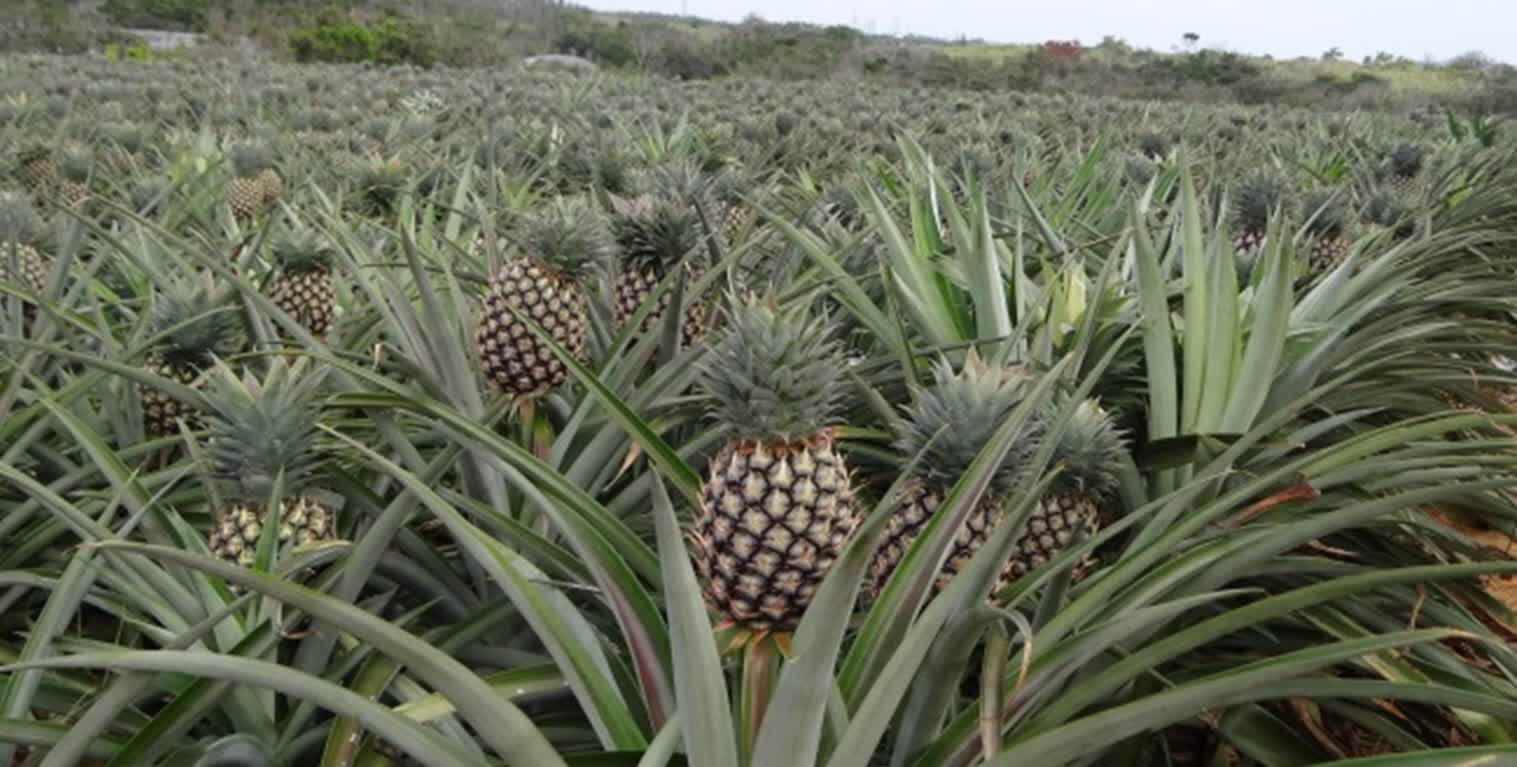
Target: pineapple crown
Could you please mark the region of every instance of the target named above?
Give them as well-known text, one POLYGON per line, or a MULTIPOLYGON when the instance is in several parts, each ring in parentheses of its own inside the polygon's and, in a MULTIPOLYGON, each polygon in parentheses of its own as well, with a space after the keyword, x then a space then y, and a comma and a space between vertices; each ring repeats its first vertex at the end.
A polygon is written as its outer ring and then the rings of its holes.
POLYGON ((1137 137, 1136 143, 1140 153, 1145 157, 1151 160, 1157 160, 1163 158, 1169 151, 1169 141, 1164 137, 1155 133, 1145 133, 1137 137))
POLYGON ((356 186, 354 200, 362 209, 376 213, 389 212, 400 197, 407 182, 408 172, 407 167, 398 156, 385 158, 374 156, 365 161, 356 161, 351 171, 356 186))
POLYGON ((31 144, 22 148, 17 154, 18 165, 27 165, 47 161, 52 158, 52 149, 45 145, 39 144, 31 144))
POLYGON ((603 219, 581 198, 560 198, 544 208, 531 212, 521 222, 519 245, 527 257, 535 258, 571 279, 576 279, 587 275, 605 263, 611 251, 611 242, 603 219))
POLYGON ((272 152, 264 144, 255 142, 244 142, 233 145, 228 152, 228 157, 235 175, 242 178, 250 178, 273 166, 272 152))
POLYGON ((211 435, 207 451, 213 478, 227 484, 240 499, 264 501, 282 471, 284 494, 299 494, 321 469, 323 459, 317 444, 319 406, 316 399, 327 370, 311 366, 306 358, 290 363, 281 357, 275 360, 261 380, 246 372, 241 378, 226 364, 218 361, 211 373, 206 393, 206 421, 211 435))
MULTIPOLYGON (((961 370, 956 374, 945 360, 934 367, 934 383, 917 391, 915 401, 900 424, 896 446, 903 459, 909 460, 921 455, 916 471, 919 477, 936 488, 947 490, 966 472, 1024 393, 1025 377, 1021 370, 987 366, 972 349, 961 370)), ((1025 451, 1013 450, 990 480, 993 496, 1003 495, 1014 477, 1014 467, 1025 460, 1025 451)))
POLYGON ((1281 175, 1270 171, 1258 171, 1244 177, 1235 188, 1233 198, 1233 211, 1238 227, 1246 231, 1264 231, 1268 226, 1269 218, 1277 208, 1284 209, 1287 201, 1287 182, 1281 175))
POLYGON ((1364 218, 1367 223, 1393 230, 1399 238, 1408 236, 1414 231, 1414 226, 1410 218, 1408 209, 1395 193, 1388 190, 1383 190, 1373 195, 1364 211, 1364 218))
POLYGON ((152 176, 134 180, 129 187, 128 196, 132 209, 143 215, 147 215, 155 212, 169 200, 172 184, 168 178, 160 176, 152 176))
POLYGON ((1417 144, 1403 143, 1392 147, 1387 157, 1387 168, 1393 176, 1405 178, 1413 177, 1419 174, 1423 167, 1427 152, 1426 148, 1417 144))
POLYGON ((1126 158, 1123 164, 1123 174, 1131 182, 1140 186, 1145 185, 1157 174, 1158 170, 1157 164, 1144 153, 1126 158))
MULTIPOLYGON (((1111 495, 1117 489, 1119 472, 1126 453, 1126 440, 1111 415, 1094 399, 1086 399, 1075 405, 1069 421, 1053 451, 1052 466, 1060 470, 1053 482, 1052 491, 1061 494, 1081 494, 1101 498, 1111 495)), ((1068 406, 1068 396, 1061 397, 1044 411, 1040 430, 1046 434, 1053 422, 1068 406)))
POLYGON ((1310 234, 1321 237, 1340 237, 1347 230, 1350 213, 1342 195, 1330 189, 1317 189, 1307 194, 1303 200, 1303 213, 1310 217, 1307 227, 1310 234))
POLYGON ((142 148, 143 142, 143 132, 141 128, 135 125, 124 123, 113 123, 105 126, 102 131, 105 137, 113 144, 129 152, 135 152, 142 148))
POLYGON ((209 366, 214 359, 232 354, 240 349, 245 338, 240 314, 236 311, 231 292, 219 289, 209 272, 169 279, 159 290, 150 315, 150 331, 160 339, 154 352, 170 364, 199 368, 209 366))
POLYGON ((0 192, 0 243, 35 244, 45 236, 45 227, 42 219, 35 209, 27 195, 16 192, 0 192))
POLYGON ((662 195, 644 195, 628 200, 612 198, 611 229, 623 261, 628 267, 639 270, 651 270, 660 276, 698 245, 700 238, 700 225, 694 211, 687 205, 662 195))
POLYGON ((709 413, 728 430, 732 438, 770 443, 786 443, 815 436, 833 424, 845 386, 840 373, 846 364, 841 344, 832 338, 832 328, 826 318, 801 311, 783 312, 772 297, 749 297, 736 301, 720 337, 714 341, 701 368, 701 387, 711 403, 709 413))
POLYGON ((330 241, 318 231, 298 221, 292 221, 274 237, 271 246, 271 253, 282 270, 289 272, 297 272, 324 268, 330 263, 334 253, 334 249, 330 241))
POLYGON ((83 182, 88 179, 93 168, 94 162, 94 156, 90 149, 82 145, 71 145, 65 148, 59 161, 58 168, 63 177, 73 182, 83 182))

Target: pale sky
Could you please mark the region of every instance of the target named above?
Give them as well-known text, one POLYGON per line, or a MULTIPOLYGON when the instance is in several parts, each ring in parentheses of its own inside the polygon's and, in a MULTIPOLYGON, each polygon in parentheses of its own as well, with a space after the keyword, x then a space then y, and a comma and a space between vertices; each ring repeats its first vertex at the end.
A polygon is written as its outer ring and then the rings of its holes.
POLYGON ((752 12, 770 21, 803 21, 822 24, 845 24, 879 34, 919 34, 953 39, 963 35, 999 42, 1038 42, 1051 39, 1077 39, 1091 46, 1110 33, 1138 46, 1166 50, 1178 45, 1187 30, 1201 35, 1201 45, 1279 57, 1316 56, 1337 45, 1354 61, 1381 50, 1419 60, 1431 57, 1442 60, 1476 49, 1507 63, 1517 63, 1517 0, 1225 0, 880 0, 865 2, 853 0, 573 0, 600 10, 650 11, 735 21, 752 12))

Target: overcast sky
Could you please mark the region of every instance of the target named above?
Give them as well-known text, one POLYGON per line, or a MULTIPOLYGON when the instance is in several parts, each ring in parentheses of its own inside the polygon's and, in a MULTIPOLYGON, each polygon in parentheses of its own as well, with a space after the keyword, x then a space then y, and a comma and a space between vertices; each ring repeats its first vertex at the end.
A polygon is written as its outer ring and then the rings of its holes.
POLYGON ((1382 50, 1419 60, 1429 57, 1445 59, 1476 49, 1508 63, 1517 63, 1517 0, 1212 0, 873 0, 576 0, 596 9, 651 11, 736 21, 753 12, 768 20, 850 25, 879 34, 919 34, 953 39, 963 35, 1001 42, 1034 42, 1052 39, 1076 39, 1091 45, 1110 33, 1139 46, 1166 50, 1178 45, 1183 32, 1199 33, 1203 45, 1279 57, 1316 56, 1337 45, 1354 60, 1382 50))

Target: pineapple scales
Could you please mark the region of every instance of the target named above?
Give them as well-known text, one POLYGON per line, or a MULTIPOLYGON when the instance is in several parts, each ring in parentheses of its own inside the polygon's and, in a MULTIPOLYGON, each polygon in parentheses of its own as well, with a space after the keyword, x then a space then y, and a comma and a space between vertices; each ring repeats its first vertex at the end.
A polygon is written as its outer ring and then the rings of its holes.
POLYGON ((330 326, 335 312, 335 287, 331 264, 333 250, 329 241, 319 232, 297 221, 292 220, 274 239, 271 249, 276 268, 266 287, 268 297, 314 336, 324 336, 330 326))
POLYGON ((584 359, 587 333, 587 293, 581 281, 605 260, 610 247, 602 222, 582 200, 559 200, 521 221, 518 241, 523 253, 496 270, 490 278, 475 339, 485 377, 516 398, 532 398, 546 393, 568 380, 568 369, 527 323, 531 321, 576 359, 584 359))
POLYGON ((781 311, 771 299, 748 298, 735 305, 723 330, 713 342, 701 372, 701 387, 710 402, 710 411, 727 433, 726 442, 710 462, 693 530, 691 550, 708 605, 728 624, 753 635, 792 632, 858 521, 847 466, 833 444, 832 429, 844 388, 838 372, 845 364, 842 349, 823 318, 781 311))
POLYGON ((221 508, 215 509, 208 544, 212 555, 233 564, 248 568, 256 562, 258 546, 266 524, 275 524, 276 557, 296 547, 335 538, 335 512, 312 495, 325 461, 318 442, 318 395, 326 371, 311 367, 307 358, 291 363, 281 358, 274 360, 261 380, 248 373, 241 378, 222 362, 211 370, 205 417, 211 434, 207 450, 213 480, 219 484, 221 508), (277 514, 270 515, 267 505, 277 479, 282 483, 277 514))
MULTIPOLYGON (((987 365, 972 350, 958 375, 944 361, 934 370, 935 384, 920 390, 901 425, 897 447, 904 462, 921 456, 898 504, 887 524, 885 537, 871 559, 864 595, 874 600, 955 483, 969 467, 1023 395, 1024 376, 1020 371, 987 365)), ((952 542, 947 561, 935 584, 939 589, 970 560, 1005 514, 1002 500, 1027 453, 1025 444, 1016 446, 992 476, 990 485, 952 542)))
MULTIPOLYGON (((612 231, 618 247, 618 261, 612 288, 614 318, 620 326, 628 323, 652 293, 671 272, 682 265, 686 270, 686 286, 692 285, 701 275, 686 259, 701 244, 700 225, 696 212, 688 205, 667 195, 647 194, 628 200, 612 197, 612 231)), ((688 303, 681 318, 681 345, 689 346, 699 342, 707 332, 711 306, 686 295, 688 303)), ((672 285, 661 293, 657 303, 644 318, 641 329, 645 332, 658 326, 659 319, 668 308, 673 296, 672 285)))

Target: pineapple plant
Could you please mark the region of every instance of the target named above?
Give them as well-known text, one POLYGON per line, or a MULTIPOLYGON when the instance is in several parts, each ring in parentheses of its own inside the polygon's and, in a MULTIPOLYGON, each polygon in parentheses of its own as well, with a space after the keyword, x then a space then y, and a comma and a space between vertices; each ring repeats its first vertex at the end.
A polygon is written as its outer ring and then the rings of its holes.
POLYGON ((475 339, 485 377, 516 398, 537 397, 563 384, 569 376, 568 368, 534 333, 528 322, 534 323, 577 359, 584 359, 587 333, 587 294, 583 284, 586 277, 603 263, 610 249, 603 222, 582 199, 558 200, 545 209, 529 214, 520 224, 519 244, 523 254, 494 271, 490 278, 475 339))
MULTIPOLYGON (((627 324, 665 278, 677 268, 685 268, 687 287, 699 279, 701 273, 685 258, 701 244, 700 225, 696 213, 689 206, 663 195, 647 194, 628 200, 611 198, 611 229, 619 252, 611 288, 614 317, 618 324, 627 324)), ((681 319, 681 344, 686 347, 696 344, 706 335, 712 307, 697 298, 688 302, 681 319)), ((644 319, 641 330, 645 332, 658 326, 659 319, 668 308, 673 296, 673 289, 667 289, 659 295, 658 303, 644 319)))
MULTIPOLYGON (((874 599, 962 474, 968 470, 983 448, 1021 398, 1024 378, 1020 371, 987 365, 972 351, 957 375, 945 361, 934 370, 934 385, 919 390, 901 425, 896 447, 903 460, 917 459, 914 472, 888 522, 885 537, 871 560, 864 594, 874 599)), ((992 476, 990 485, 952 542, 947 561, 934 586, 940 590, 970 560, 1005 514, 1002 500, 1014 479, 1016 465, 1025 457, 1015 449, 992 476)))
MULTIPOLYGON (((240 351, 245 337, 240 315, 234 309, 230 293, 219 288, 209 273, 170 278, 157 292, 150 313, 150 329, 155 340, 147 360, 147 367, 159 376, 193 388, 201 388, 215 361, 240 351)), ((145 387, 140 393, 145 432, 151 438, 164 438, 178 433, 177 422, 182 419, 192 429, 203 426, 196 407, 155 388, 145 387)))
POLYGON ((1421 177, 1426 158, 1426 149, 1420 145, 1403 143, 1392 148, 1388 155, 1384 171, 1391 189, 1397 194, 1405 198, 1413 197, 1421 188, 1421 177))
MULTIPOLYGON (((1077 404, 1053 451, 1053 466, 1059 470, 1048 491, 1033 510, 1003 572, 1003 577, 1018 578, 1051 560, 1073 541, 1079 531, 1088 539, 1108 519, 1126 449, 1125 439, 1111 415, 1091 398, 1077 404)), ((1077 580, 1091 562, 1088 558, 1074 570, 1077 580)), ((1051 410, 1044 420, 1049 420, 1057 410, 1051 410)))
POLYGON ((335 538, 336 511, 313 495, 325 463, 318 441, 318 390, 324 377, 322 370, 309 368, 305 359, 292 363, 277 358, 261 380, 247 373, 241 378, 222 362, 212 368, 205 415, 210 434, 207 455, 213 480, 220 485, 222 505, 214 513, 208 543, 212 555, 240 567, 253 567, 266 524, 275 525, 276 558, 297 547, 335 538), (277 511, 271 514, 267 504, 278 480, 281 491, 277 511))
POLYGON ((265 183, 261 177, 265 170, 272 169, 272 155, 263 144, 247 142, 233 145, 228 154, 232 170, 232 176, 227 182, 225 189, 225 199, 237 221, 247 222, 268 203, 265 183))
POLYGON ((1286 201, 1286 182, 1281 176, 1268 171, 1263 171, 1244 176, 1233 189, 1232 208, 1234 232, 1233 243, 1235 255, 1243 261, 1251 262, 1264 246, 1270 218, 1276 211, 1284 208, 1286 201))
POLYGON ((726 431, 726 441, 710 462, 692 535, 692 554, 706 601, 724 623, 754 635, 792 632, 858 521, 847 464, 835 447, 832 432, 844 387, 837 373, 845 364, 842 350, 823 317, 781 312, 772 299, 747 298, 733 308, 726 327, 712 345, 701 374, 701 387, 710 402, 710 412, 726 431))
POLYGON ((1347 235, 1349 220, 1349 210, 1341 195, 1335 194, 1332 190, 1322 189, 1307 195, 1303 207, 1303 213, 1311 217, 1306 227, 1307 233, 1311 238, 1309 262, 1313 271, 1326 271, 1342 262, 1349 252, 1349 241, 1347 235))
POLYGON ((57 203, 72 210, 80 210, 88 202, 90 195, 90 184, 94 163, 93 153, 84 145, 71 145, 65 149, 58 165, 60 177, 55 190, 57 203))
POLYGON ((319 337, 325 335, 331 324, 335 311, 335 287, 331 264, 333 249, 329 241, 319 232, 297 221, 292 221, 272 242, 271 251, 276 267, 265 289, 269 298, 313 335, 319 337))

